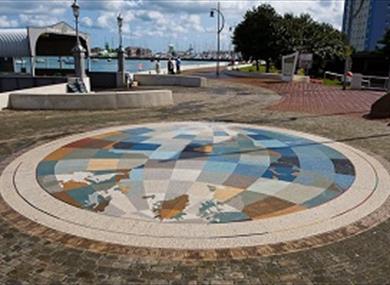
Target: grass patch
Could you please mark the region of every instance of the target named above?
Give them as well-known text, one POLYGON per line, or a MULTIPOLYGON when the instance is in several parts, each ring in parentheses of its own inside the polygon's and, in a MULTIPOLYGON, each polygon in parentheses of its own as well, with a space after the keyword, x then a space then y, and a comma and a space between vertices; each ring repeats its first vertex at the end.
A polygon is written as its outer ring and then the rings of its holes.
MULTIPOLYGON (((266 71, 266 67, 264 65, 260 65, 259 67, 259 71, 256 70, 256 66, 254 65, 247 67, 243 67, 239 69, 240 71, 245 72, 263 73, 267 72, 266 71)), ((270 73, 279 73, 279 71, 276 67, 272 66, 270 68, 270 73)))
POLYGON ((259 68, 259 71, 256 70, 256 66, 252 66, 244 67, 240 68, 240 71, 247 72, 251 72, 264 73, 266 69, 264 68, 266 67, 261 65, 259 68))
POLYGON ((336 79, 323 79, 323 84, 327 86, 341 86, 342 84, 343 83, 336 79))

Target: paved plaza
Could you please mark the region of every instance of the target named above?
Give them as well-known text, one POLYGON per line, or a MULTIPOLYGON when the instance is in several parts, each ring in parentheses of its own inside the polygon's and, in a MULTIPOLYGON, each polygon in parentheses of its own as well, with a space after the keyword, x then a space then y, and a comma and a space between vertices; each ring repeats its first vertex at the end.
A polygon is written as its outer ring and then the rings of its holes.
MULTIPOLYGON (((210 81, 210 87, 198 89, 174 88, 175 106, 151 109, 148 113, 141 109, 93 112, 5 112, 1 115, 6 127, 0 141, 3 147, 2 154, 0 243, 4 251, 0 260, 0 278, 4 284, 121 284, 148 282, 156 284, 175 283, 199 283, 228 284, 232 283, 295 284, 327 283, 332 284, 385 283, 389 276, 389 253, 386 246, 389 227, 389 171, 390 147, 385 143, 390 135, 387 121, 368 121, 355 113, 309 116, 304 108, 278 109, 289 97, 294 98, 303 85, 289 86, 291 93, 264 88, 266 83, 225 79, 210 81), (31 121, 22 120, 26 113, 31 116, 31 121)), ((361 92, 355 96, 374 99, 378 94, 361 92)), ((321 87, 322 93, 339 94, 333 88, 321 87)), ((322 101, 324 110, 332 109, 327 99, 322 101)))
POLYGON ((247 78, 242 78, 238 79, 228 78, 230 81, 262 86, 274 91, 283 96, 282 100, 273 105, 268 108, 269 110, 282 111, 301 112, 325 115, 353 115, 360 116, 369 113, 372 104, 382 96, 384 95, 384 92, 376 91, 368 91, 347 90, 343 91, 340 86, 325 86, 321 84, 305 83, 286 83, 263 81, 247 78))

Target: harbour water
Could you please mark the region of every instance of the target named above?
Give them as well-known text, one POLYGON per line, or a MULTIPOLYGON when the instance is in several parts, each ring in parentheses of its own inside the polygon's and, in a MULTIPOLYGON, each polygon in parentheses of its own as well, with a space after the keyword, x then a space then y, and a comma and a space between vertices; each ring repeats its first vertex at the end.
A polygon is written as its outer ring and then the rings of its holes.
MULTIPOLYGON (((64 58, 60 59, 57 57, 40 57, 36 59, 36 68, 41 69, 74 69, 73 58, 64 58)), ((86 64, 90 67, 90 71, 99 72, 112 72, 117 70, 117 59, 99 59, 95 58, 93 59, 88 59, 86 64)), ((151 70, 155 70, 155 63, 150 60, 142 59, 126 59, 125 65, 126 71, 131 73, 151 70)), ((21 59, 16 61, 16 72, 21 72, 24 68, 28 72, 30 69, 30 61, 27 59, 21 59)), ((204 66, 212 64, 214 62, 208 61, 204 61, 182 60, 183 67, 191 65, 204 66)), ((167 65, 167 60, 161 60, 160 62, 162 71, 166 71, 167 65)))

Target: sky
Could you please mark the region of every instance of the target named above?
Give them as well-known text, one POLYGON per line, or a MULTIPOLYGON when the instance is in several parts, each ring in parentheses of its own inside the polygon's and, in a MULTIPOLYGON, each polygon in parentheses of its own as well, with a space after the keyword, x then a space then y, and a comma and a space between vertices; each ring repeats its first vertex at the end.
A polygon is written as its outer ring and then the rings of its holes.
MULTIPOLYGON (((105 41, 115 47, 118 43, 118 38, 116 18, 120 12, 124 18, 124 46, 140 46, 149 48, 155 51, 167 51, 169 44, 173 44, 176 50, 187 50, 191 45, 196 51, 215 50, 216 42, 216 18, 210 18, 210 9, 216 7, 217 0, 78 0, 81 9, 80 13, 80 30, 91 35, 92 46, 104 46, 105 41)), ((341 29, 344 0, 221 0, 221 9, 226 19, 226 26, 222 34, 222 49, 227 50, 231 48, 231 33, 228 27, 233 27, 241 21, 246 11, 262 3, 270 3, 279 14, 290 13, 299 14, 308 12, 315 20, 328 23, 339 29, 341 29)), ((0 28, 7 28, 50 25, 61 21, 65 21, 72 25, 74 24, 71 7, 73 0, 0 0, 0 28)))

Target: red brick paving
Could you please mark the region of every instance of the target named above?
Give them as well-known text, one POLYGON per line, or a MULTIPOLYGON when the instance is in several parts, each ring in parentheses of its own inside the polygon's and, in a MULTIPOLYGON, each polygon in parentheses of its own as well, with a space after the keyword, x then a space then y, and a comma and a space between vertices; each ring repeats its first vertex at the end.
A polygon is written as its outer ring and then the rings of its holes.
POLYGON ((320 84, 306 83, 294 83, 268 82, 259 79, 235 78, 230 80, 248 84, 261 86, 274 91, 281 95, 282 99, 274 105, 267 108, 270 110, 300 112, 328 115, 333 114, 341 114, 360 115, 368 113, 372 104, 379 98, 385 94, 383 92, 369 91, 341 90, 341 87, 325 86, 320 84))

